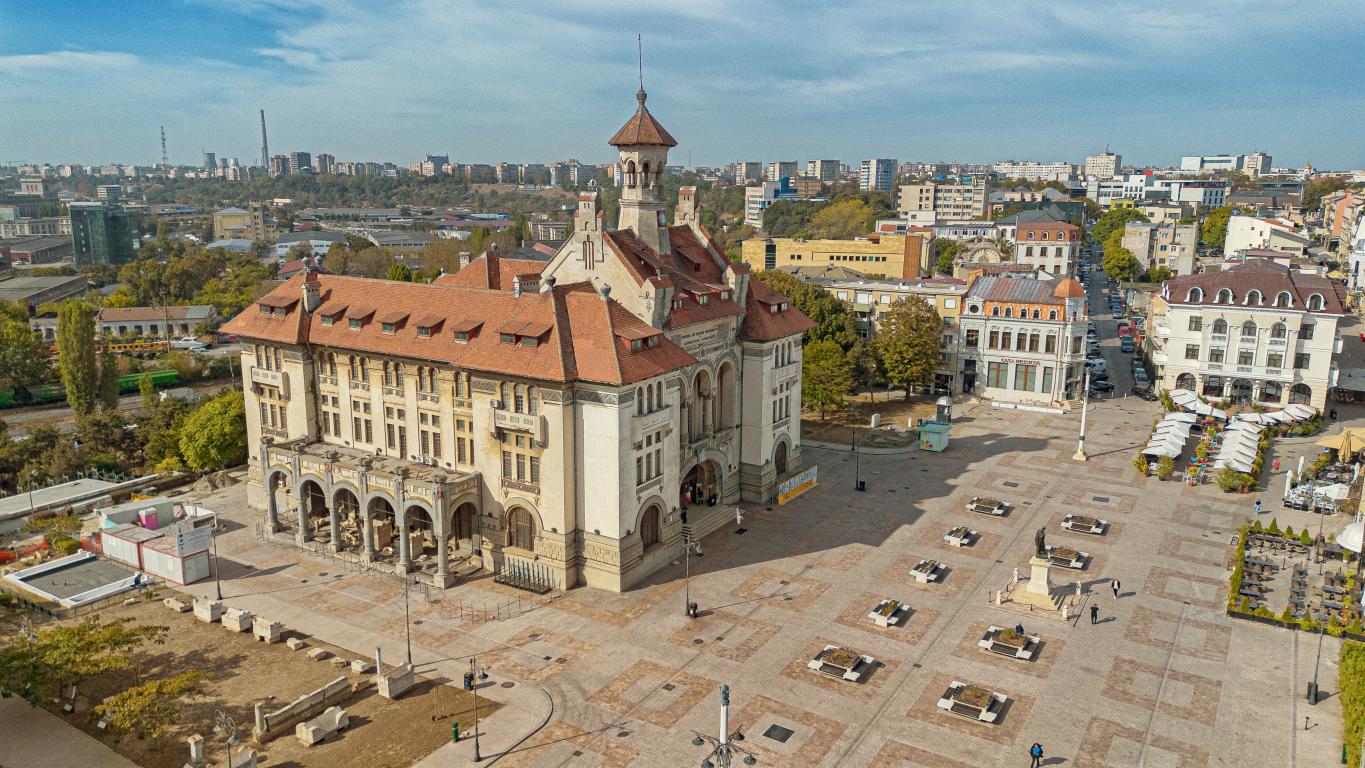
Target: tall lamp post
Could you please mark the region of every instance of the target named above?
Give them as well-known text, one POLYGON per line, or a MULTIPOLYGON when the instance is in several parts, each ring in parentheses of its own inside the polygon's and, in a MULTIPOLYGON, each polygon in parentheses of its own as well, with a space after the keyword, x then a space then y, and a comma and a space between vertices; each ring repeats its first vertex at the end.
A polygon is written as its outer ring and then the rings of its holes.
POLYGON ((757 759, 754 754, 736 745, 735 742, 743 741, 745 737, 741 729, 736 729, 732 734, 728 729, 729 685, 720 685, 721 704, 720 737, 717 738, 694 731, 693 746, 711 745, 712 751, 700 762, 700 768, 730 768, 732 759, 737 754, 743 754, 741 762, 747 766, 756 765, 757 759))
POLYGON ((211 530, 211 538, 213 549, 214 570, 215 580, 216 599, 221 602, 223 599, 221 588, 221 579, 220 570, 221 562, 218 555, 216 545, 216 538, 217 520, 215 519, 213 528, 211 530))
POLYGON ((699 557, 703 555, 701 542, 693 540, 685 537, 684 542, 685 555, 684 559, 685 563, 685 614, 691 618, 696 618, 697 614, 697 607, 690 599, 690 558, 694 553, 699 557))
POLYGON ((470 669, 464 676, 465 687, 473 692, 474 700, 474 762, 480 762, 483 758, 480 751, 479 728, 479 711, 478 688, 480 682, 488 679, 487 669, 477 665, 477 657, 470 657, 470 669))
POLYGON ((1086 419, 1088 408, 1088 395, 1091 375, 1088 367, 1085 372, 1083 395, 1083 402, 1081 416, 1080 431, 1077 450, 1073 456, 1073 460, 1084 462, 1088 460, 1085 450, 1085 433, 1086 419))
POLYGON ((852 433, 852 440, 851 449, 855 458, 855 480, 854 491, 864 491, 864 485, 860 478, 860 455, 858 451, 856 427, 851 429, 852 433))
POLYGON ((233 768, 233 747, 238 743, 236 727, 234 721, 221 710, 216 710, 213 730, 215 734, 225 735, 227 748, 227 768, 233 768))

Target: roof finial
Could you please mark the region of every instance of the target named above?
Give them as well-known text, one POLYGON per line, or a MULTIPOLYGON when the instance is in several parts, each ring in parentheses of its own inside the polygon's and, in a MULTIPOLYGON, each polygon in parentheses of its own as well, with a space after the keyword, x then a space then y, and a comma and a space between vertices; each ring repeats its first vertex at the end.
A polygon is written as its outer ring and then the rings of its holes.
POLYGON ((636 94, 637 100, 642 107, 645 103, 647 96, 643 86, 643 69, 642 46, 642 36, 637 32, 637 57, 639 80, 639 89, 636 94))

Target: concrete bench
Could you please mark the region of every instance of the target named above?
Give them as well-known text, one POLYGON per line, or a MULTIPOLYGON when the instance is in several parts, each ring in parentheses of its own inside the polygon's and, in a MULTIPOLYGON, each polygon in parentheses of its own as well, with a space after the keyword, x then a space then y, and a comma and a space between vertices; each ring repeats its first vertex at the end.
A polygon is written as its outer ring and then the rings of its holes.
POLYGON ((207 600, 195 599, 193 606, 193 611, 196 619, 206 623, 215 623, 219 622, 223 614, 224 608, 221 602, 214 600, 207 600))
POLYGON ((350 722, 345 710, 339 707, 334 706, 329 708, 317 717, 297 724, 296 729, 296 736, 304 746, 311 746, 320 742, 346 728, 350 722))
POLYGON ((324 649, 315 647, 306 652, 308 657, 316 661, 323 661, 331 656, 330 652, 324 649))
POLYGON ((296 651, 306 647, 307 643, 303 640, 299 638, 293 638, 291 637, 285 641, 288 648, 296 651))

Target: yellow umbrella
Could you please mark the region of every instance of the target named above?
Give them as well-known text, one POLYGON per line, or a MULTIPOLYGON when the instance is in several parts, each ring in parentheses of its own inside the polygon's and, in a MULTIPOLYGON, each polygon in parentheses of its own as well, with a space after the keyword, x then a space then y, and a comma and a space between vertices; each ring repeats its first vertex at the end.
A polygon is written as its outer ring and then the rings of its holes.
POLYGON ((1365 433, 1357 429, 1346 429, 1340 434, 1324 436, 1314 443, 1318 446, 1336 450, 1343 455, 1350 455, 1365 449, 1365 433))

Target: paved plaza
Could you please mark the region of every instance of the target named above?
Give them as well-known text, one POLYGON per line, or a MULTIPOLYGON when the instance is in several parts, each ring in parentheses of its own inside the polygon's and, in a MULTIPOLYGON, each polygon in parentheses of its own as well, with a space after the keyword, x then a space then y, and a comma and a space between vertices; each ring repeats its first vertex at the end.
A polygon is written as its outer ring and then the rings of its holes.
MULTIPOLYGON (((508 751, 498 766, 651 766, 699 764, 706 750, 691 746, 692 730, 715 735, 721 683, 732 687, 731 724, 746 733, 745 745, 767 766, 1006 766, 1023 764, 1030 744, 1041 741, 1055 766, 1161 766, 1334 765, 1339 758, 1340 708, 1335 694, 1313 708, 1303 698, 1319 650, 1317 637, 1225 617, 1228 544, 1255 498, 1138 477, 1129 462, 1156 415, 1155 405, 1119 398, 1092 406, 1087 464, 1072 461, 1079 418, 972 406, 959 416, 946 454, 909 450, 859 456, 866 492, 853 492, 855 460, 847 448, 807 447, 806 462, 820 466, 820 485, 786 507, 748 509, 743 535, 728 525, 704 540, 704 556, 691 562, 690 594, 702 616, 686 617, 682 562, 621 595, 579 588, 542 604, 483 578, 443 592, 411 595, 413 655, 423 672, 456 681, 473 653, 493 674, 485 695, 507 704, 482 727, 484 754, 508 751), (1085 571, 1052 568, 1053 582, 1081 582, 1086 593, 1079 620, 1042 619, 992 605, 988 596, 1027 564, 1037 527, 1047 526, 1049 543, 1074 547, 1093 555, 1085 571), (1007 693, 1010 702, 996 725, 979 724, 938 708, 935 703, 952 680, 1007 693), (878 665, 858 684, 813 674, 805 663, 829 643, 875 657, 878 665), (1033 661, 1017 661, 976 647, 986 627, 1018 623, 1043 640, 1033 661), (865 615, 887 596, 911 606, 902 626, 876 627, 865 615), (1068 512, 1109 520, 1105 536, 1070 533, 1059 525, 1068 512), (1014 506, 1003 519, 965 512, 972 495, 996 495, 1014 506), (947 566, 939 582, 918 584, 907 570, 924 557, 947 566), (942 535, 960 523, 982 532, 974 547, 950 547, 942 535), (1108 581, 1122 581, 1122 596, 1113 600, 1108 581), (1099 605, 1100 624, 1089 623, 1091 603, 1099 605)), ((239 486, 209 496, 205 503, 242 523, 220 537, 227 603, 253 609, 360 654, 382 645, 386 661, 400 661, 405 650, 402 588, 392 577, 351 572, 343 565, 258 541, 239 486)), ((473 747, 467 741, 432 753, 423 766, 469 766, 473 747)), ((1338 640, 1325 639, 1319 675, 1324 691, 1335 693, 1338 640)), ((1317 524, 1304 512, 1277 511, 1281 526, 1317 524)), ((1276 446, 1285 459, 1312 449, 1309 439, 1276 446)), ((1347 521, 1327 518, 1328 531, 1347 521)))

